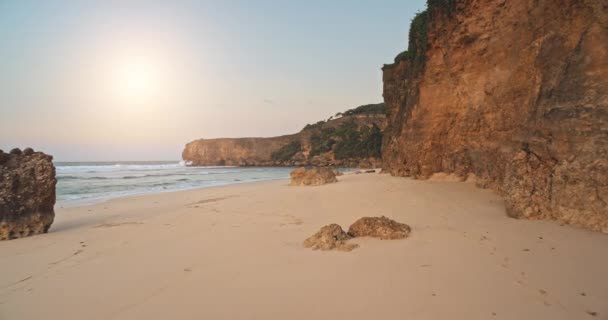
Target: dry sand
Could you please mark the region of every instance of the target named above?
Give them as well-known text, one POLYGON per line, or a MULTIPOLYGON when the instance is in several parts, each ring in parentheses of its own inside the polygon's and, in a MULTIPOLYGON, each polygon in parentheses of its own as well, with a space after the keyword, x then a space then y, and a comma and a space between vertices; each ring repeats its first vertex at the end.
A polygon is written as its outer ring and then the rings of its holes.
POLYGON ((375 174, 339 176, 339 183, 316 187, 287 187, 287 181, 264 182, 120 199, 89 206, 58 209, 55 223, 48 234, 0 243, 0 319, 428 319, 608 319, 608 236, 547 221, 525 221, 506 218, 502 199, 490 191, 478 189, 469 183, 410 180, 375 174), (409 224, 413 230, 410 238, 402 240, 355 239, 361 247, 351 252, 313 251, 302 247, 301 242, 325 224, 335 222, 346 228, 359 217, 383 215, 409 224))

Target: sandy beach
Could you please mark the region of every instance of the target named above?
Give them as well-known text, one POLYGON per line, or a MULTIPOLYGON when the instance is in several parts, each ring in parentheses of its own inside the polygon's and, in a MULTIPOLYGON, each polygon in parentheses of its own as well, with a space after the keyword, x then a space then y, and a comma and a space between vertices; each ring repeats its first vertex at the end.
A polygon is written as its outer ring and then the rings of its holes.
POLYGON ((604 276, 608 266, 608 236, 550 221, 529 221, 507 218, 501 197, 488 190, 479 189, 469 183, 441 181, 419 181, 379 174, 341 176, 338 183, 317 187, 289 187, 286 180, 263 182, 117 199, 92 205, 57 209, 56 219, 49 233, 0 243, 0 319, 393 319, 608 319, 608 282, 604 276), (412 226, 411 238, 401 240, 353 239, 360 247, 351 252, 313 251, 302 247, 302 241, 326 224, 338 223, 345 229, 359 217, 382 215, 412 226))

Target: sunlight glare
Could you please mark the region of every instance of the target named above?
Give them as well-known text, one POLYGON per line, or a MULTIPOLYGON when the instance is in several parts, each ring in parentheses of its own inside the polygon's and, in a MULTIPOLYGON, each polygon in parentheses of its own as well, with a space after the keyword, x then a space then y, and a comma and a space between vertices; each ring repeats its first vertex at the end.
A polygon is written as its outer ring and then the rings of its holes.
POLYGON ((158 93, 159 87, 159 76, 158 67, 154 64, 152 62, 139 59, 140 60, 134 60, 123 64, 117 73, 116 85, 117 85, 121 96, 130 99, 137 99, 137 100, 150 98, 158 93))

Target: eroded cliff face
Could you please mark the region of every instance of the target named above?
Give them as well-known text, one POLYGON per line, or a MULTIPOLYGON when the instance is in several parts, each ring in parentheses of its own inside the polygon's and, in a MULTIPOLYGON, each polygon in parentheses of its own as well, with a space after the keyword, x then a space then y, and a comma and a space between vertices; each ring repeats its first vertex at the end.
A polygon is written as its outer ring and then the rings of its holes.
POLYGON ((253 166, 257 165, 261 166, 274 164, 271 158, 272 153, 297 138, 294 134, 276 137, 266 138, 230 138, 208 139, 200 139, 187 143, 181 157, 192 165, 199 166, 253 166))
POLYGON ((24 150, 14 149, 8 154, 0 150, 0 240, 4 240, 18 238, 41 233, 46 233, 54 220, 55 188, 56 184, 55 171, 51 156, 28 148, 24 150))
POLYGON ((185 147, 182 153, 183 160, 188 161, 191 165, 198 166, 224 165, 229 166, 344 166, 369 168, 381 166, 379 147, 381 140, 381 130, 386 126, 386 117, 382 115, 372 115, 365 114, 344 116, 327 121, 322 121, 313 125, 309 125, 297 134, 265 138, 235 138, 201 139, 190 142, 185 147), (371 132, 372 127, 377 129, 379 136, 377 156, 351 156, 336 156, 334 151, 341 146, 340 142, 342 131, 358 134, 365 132, 371 132))
POLYGON ((384 135, 383 150, 384 169, 395 175, 427 178, 438 172, 452 173, 463 178, 475 177, 479 186, 491 188, 503 194, 509 216, 533 219, 550 218, 608 233, 608 0, 485 0, 429 1, 425 38, 417 37, 423 47, 415 49, 423 58, 406 58, 383 68, 384 96, 387 105, 388 125, 384 135))

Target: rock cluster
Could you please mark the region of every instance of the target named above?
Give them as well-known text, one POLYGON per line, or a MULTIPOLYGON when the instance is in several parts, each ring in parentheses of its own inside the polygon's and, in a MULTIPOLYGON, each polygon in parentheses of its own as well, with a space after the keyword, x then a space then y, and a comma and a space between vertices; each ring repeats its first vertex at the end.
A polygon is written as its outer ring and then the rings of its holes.
POLYGON ((383 216, 381 217, 363 217, 358 220, 349 227, 348 234, 353 237, 364 237, 366 236, 378 238, 385 240, 400 239, 407 238, 411 232, 411 228, 406 224, 400 223, 383 216))
POLYGON ((316 233, 304 241, 303 246, 315 250, 329 250, 350 251, 358 247, 358 244, 347 243, 348 240, 357 237, 372 237, 379 238, 383 240, 390 240, 407 238, 411 232, 411 228, 407 225, 382 216, 383 217, 366 217, 359 219, 349 227, 348 233, 344 231, 338 224, 332 224, 324 226, 316 233))
POLYGON ((55 189, 56 184, 55 171, 52 161, 52 157, 40 152, 35 152, 31 148, 27 148, 22 151, 18 149, 13 149, 8 154, 0 150, 0 240, 7 240, 47 232, 54 219, 55 189))
POLYGON ((340 251, 351 251, 359 246, 356 244, 349 244, 345 242, 351 238, 338 224, 331 224, 323 227, 316 233, 312 236, 304 241, 303 245, 307 248, 311 248, 314 250, 331 250, 336 249, 340 251))
POLYGON ((308 169, 302 167, 297 169, 293 170, 290 174, 291 179, 290 186, 317 186, 325 184, 337 182, 336 174, 332 169, 324 167, 319 167, 308 169))
POLYGON ((453 174, 462 177, 475 176, 478 186, 494 189, 504 196, 508 214, 513 217, 532 219, 553 219, 608 233, 608 49, 608 12, 605 0, 564 0, 510 1, 498 0, 478 1, 464 0, 460 1, 429 1, 428 12, 419 15, 417 27, 410 32, 410 51, 398 57, 395 63, 383 67, 384 96, 387 107, 388 124, 385 130, 382 150, 383 170, 394 175, 426 179, 435 173, 453 174))

